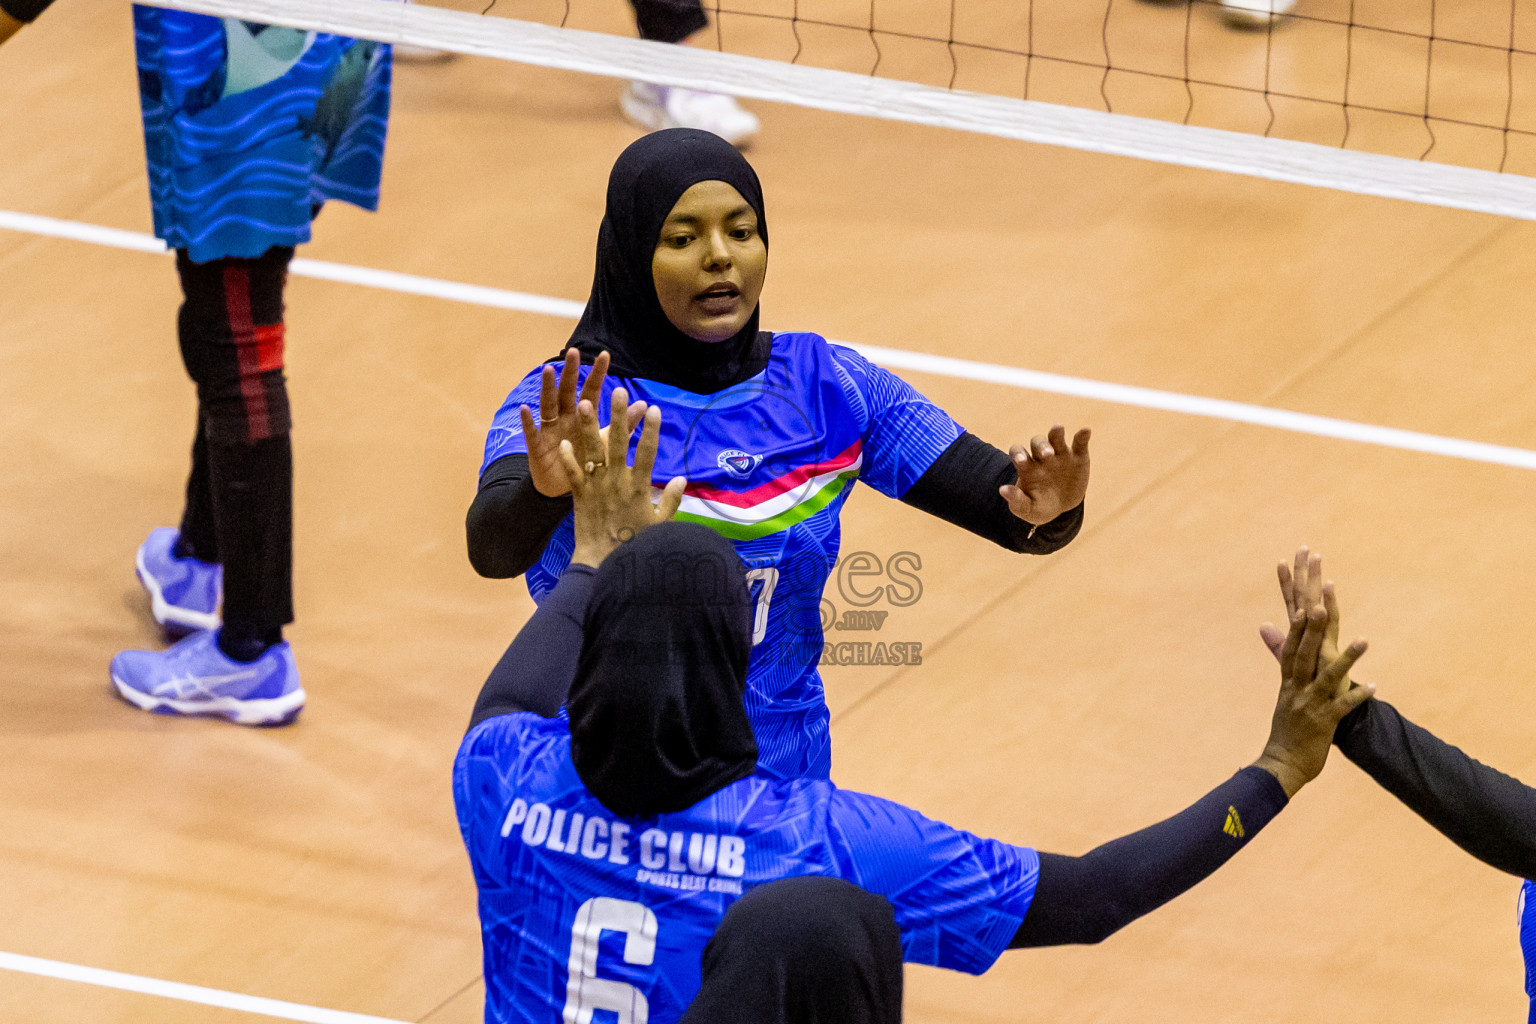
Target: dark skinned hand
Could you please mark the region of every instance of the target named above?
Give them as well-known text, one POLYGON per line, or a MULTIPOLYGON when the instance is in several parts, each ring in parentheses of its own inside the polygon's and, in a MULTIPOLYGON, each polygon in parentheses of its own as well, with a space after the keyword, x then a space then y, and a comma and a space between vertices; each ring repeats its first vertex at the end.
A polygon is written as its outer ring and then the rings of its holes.
POLYGON ((1089 479, 1089 429, 1079 430, 1068 448, 1064 427, 1057 425, 1052 427, 1047 437, 1034 437, 1028 447, 1016 445, 1009 450, 1017 476, 1015 484, 1004 485, 998 490, 1016 517, 1037 526, 1045 524, 1083 503, 1089 479))
MULTIPOLYGON (((610 359, 606 351, 599 354, 578 393, 577 384, 580 366, 579 353, 568 348, 562 368, 558 372, 553 364, 546 364, 542 371, 538 420, 526 404, 520 407, 522 426, 528 449, 530 476, 536 490, 550 498, 570 493, 571 487, 560 460, 559 454, 562 441, 572 441, 580 464, 600 457, 607 434, 607 427, 598 431, 602 442, 591 448, 587 435, 578 429, 577 409, 579 401, 587 401, 595 406, 600 396, 610 359)), ((629 434, 639 425, 639 412, 627 424, 629 434)), ((634 407, 643 413, 644 402, 634 407)))
MULTIPOLYGON (((1277 566, 1277 575, 1288 618, 1321 602, 1328 616, 1328 623, 1320 653, 1321 657, 1328 660, 1338 657, 1338 644, 1340 617, 1334 582, 1324 580, 1321 555, 1302 545, 1295 554, 1292 567, 1282 560, 1277 566)), ((1260 626, 1260 636, 1267 647, 1278 660, 1286 636, 1269 622, 1260 626)))
POLYGON ((1320 603, 1293 613, 1289 630, 1278 652, 1281 671, 1281 686, 1271 724, 1270 736, 1256 765, 1272 773, 1290 797, 1323 771, 1338 721, 1374 694, 1374 687, 1351 686, 1347 673, 1368 646, 1360 639, 1333 660, 1322 656, 1322 650, 1329 628, 1329 614, 1320 603))
POLYGON ((590 456, 584 461, 578 460, 576 444, 570 439, 562 440, 559 451, 563 474, 570 481, 574 507, 575 547, 571 563, 598 566, 609 553, 644 529, 672 518, 678 509, 686 481, 679 475, 668 482, 654 505, 651 480, 659 439, 661 409, 638 402, 631 406, 624 388, 616 388, 611 395, 611 424, 644 421, 633 464, 628 464, 629 432, 609 429, 603 437, 592 403, 584 398, 577 406, 577 441, 590 456))

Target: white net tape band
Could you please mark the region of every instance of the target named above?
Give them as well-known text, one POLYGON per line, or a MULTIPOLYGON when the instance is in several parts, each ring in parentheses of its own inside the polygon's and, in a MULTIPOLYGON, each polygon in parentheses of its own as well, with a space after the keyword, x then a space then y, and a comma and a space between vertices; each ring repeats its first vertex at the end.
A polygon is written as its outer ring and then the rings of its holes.
POLYGON ((692 88, 824 110, 975 132, 1001 137, 1536 221, 1536 179, 1058 105, 980 94, 509 19, 377 0, 175 0, 158 6, 515 61, 535 65, 692 88))

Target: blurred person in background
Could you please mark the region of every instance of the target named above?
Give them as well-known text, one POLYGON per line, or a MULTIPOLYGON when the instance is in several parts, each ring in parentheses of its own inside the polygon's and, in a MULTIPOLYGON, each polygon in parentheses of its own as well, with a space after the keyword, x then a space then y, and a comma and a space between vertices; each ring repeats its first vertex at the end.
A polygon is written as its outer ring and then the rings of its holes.
POLYGON ((165 651, 123 651, 110 664, 117 694, 141 709, 165 713, 222 716, 241 724, 262 725, 292 721, 307 699, 283 627, 292 622, 292 456, 289 400, 284 373, 284 297, 289 263, 325 202, 336 198, 369 210, 376 209, 390 101, 391 50, 388 45, 327 34, 135 5, 134 28, 155 235, 174 250, 183 299, 176 325, 183 364, 197 388, 198 409, 180 526, 153 529, 138 550, 135 569, 151 600, 152 614, 169 635, 190 634, 165 651))
MULTIPOLYGON (((760 129, 759 119, 729 95, 631 80, 620 94, 621 111, 634 123, 650 131, 668 128, 692 128, 712 132, 736 146, 746 146, 760 129)), ((641 39, 684 45, 709 25, 701 0, 630 0, 641 39)))

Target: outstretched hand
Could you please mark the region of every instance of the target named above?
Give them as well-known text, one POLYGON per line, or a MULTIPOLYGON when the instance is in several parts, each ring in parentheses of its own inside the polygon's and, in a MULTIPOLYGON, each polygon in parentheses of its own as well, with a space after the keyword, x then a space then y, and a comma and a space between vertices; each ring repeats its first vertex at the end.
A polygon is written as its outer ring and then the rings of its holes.
MULTIPOLYGON (((595 407, 600 397, 610 360, 608 352, 599 353, 578 392, 577 382, 580 374, 580 355, 575 348, 566 350, 564 362, 558 372, 554 364, 546 364, 542 369, 540 402, 537 421, 527 404, 520 407, 522 427, 528 450, 530 476, 536 490, 549 498, 570 494, 571 486, 559 456, 562 441, 572 441, 579 462, 584 463, 600 455, 603 443, 591 448, 578 420, 579 401, 587 401, 595 407)), ((640 410, 628 420, 626 438, 638 425, 645 403, 638 403, 634 408, 640 410)), ((609 428, 601 428, 597 437, 605 439, 609 428)))
POLYGON ((686 481, 682 476, 671 479, 661 491, 658 504, 652 504, 651 475, 658 450, 661 409, 638 402, 631 406, 624 388, 616 388, 611 395, 610 425, 644 423, 632 466, 628 462, 629 438, 634 428, 600 430, 592 402, 583 398, 576 408, 577 439, 562 439, 557 453, 574 498, 575 544, 571 563, 597 566, 609 553, 644 529, 672 518, 679 507, 686 481))
POLYGON ((1015 516, 1037 526, 1047 523, 1083 503, 1089 479, 1089 429, 1079 430, 1068 448, 1064 427, 1057 425, 1051 428, 1047 437, 1034 437, 1028 447, 1016 445, 1009 450, 1017 476, 1015 484, 1004 485, 998 490, 1015 516))
POLYGON ((1272 772, 1290 797, 1322 771, 1339 721, 1374 694, 1374 687, 1351 684, 1348 671, 1367 649, 1365 640, 1355 640, 1340 654, 1337 649, 1338 618, 1336 605, 1307 600, 1310 595, 1330 595, 1332 587, 1320 583, 1320 560, 1312 561, 1304 548, 1297 556, 1298 571, 1307 570, 1299 588, 1283 564, 1281 570, 1282 588, 1291 579, 1287 600, 1290 626, 1283 639, 1269 623, 1260 632, 1280 663, 1281 684, 1268 741, 1256 765, 1272 772), (1271 642, 1279 638, 1278 648, 1271 642))
MULTIPOLYGON (((1334 583, 1323 578, 1321 555, 1303 546, 1296 551, 1292 567, 1282 560, 1277 566, 1277 575, 1288 620, 1321 603, 1327 615, 1327 622, 1319 656, 1330 662, 1339 656, 1338 639, 1340 631, 1340 616, 1334 583)), ((1260 628, 1261 639, 1276 659, 1280 658, 1286 634, 1267 621, 1260 628)))

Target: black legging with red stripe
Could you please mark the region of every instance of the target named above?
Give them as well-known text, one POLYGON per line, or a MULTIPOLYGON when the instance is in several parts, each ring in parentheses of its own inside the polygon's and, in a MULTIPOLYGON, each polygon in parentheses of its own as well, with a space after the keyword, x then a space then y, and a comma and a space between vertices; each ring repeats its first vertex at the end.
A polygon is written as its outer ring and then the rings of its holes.
POLYGON ((224 565, 224 602, 220 647, 230 656, 248 660, 281 639, 281 627, 292 621, 292 467, 289 402, 284 377, 284 287, 293 247, 275 247, 256 259, 223 259, 201 264, 190 261, 184 249, 177 252, 177 268, 184 296, 178 319, 180 347, 186 370, 198 388, 198 418, 178 554, 224 565))

